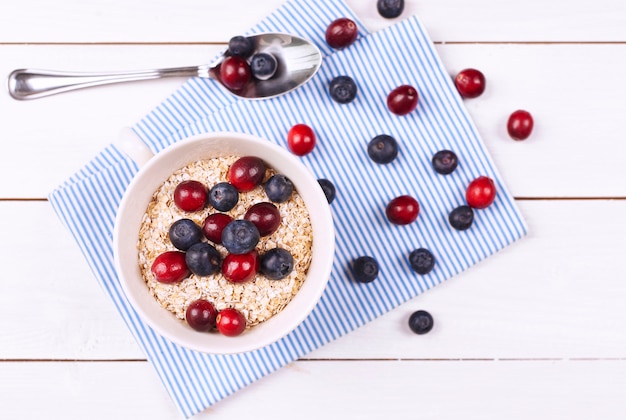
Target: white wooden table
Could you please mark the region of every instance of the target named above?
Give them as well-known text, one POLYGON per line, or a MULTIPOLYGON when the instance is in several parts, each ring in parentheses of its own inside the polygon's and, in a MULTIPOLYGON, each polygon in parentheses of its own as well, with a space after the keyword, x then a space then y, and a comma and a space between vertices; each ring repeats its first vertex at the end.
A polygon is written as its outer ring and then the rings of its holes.
MULTIPOLYGON (((466 103, 488 147, 527 220, 530 232, 527 238, 355 332, 314 352, 221 402, 197 417, 211 419, 267 418, 275 419, 365 418, 414 419, 619 419, 626 418, 626 132, 624 128, 626 105, 626 3, 622 0, 529 0, 522 2, 487 0, 408 0, 405 15, 419 13, 451 75, 466 67, 480 68, 489 79, 486 94, 466 103), (534 113, 536 126, 532 137, 524 142, 512 142, 505 133, 507 115, 519 107, 534 113), (417 308, 432 312, 437 326, 428 335, 416 336, 407 329, 407 316, 417 308)), ((56 218, 44 197, 118 135, 119 128, 133 124, 184 82, 174 79, 90 89, 28 102, 13 101, 4 90, 0 96, 0 230, 2 237, 0 248, 0 419, 57 419, 179 418, 179 413, 103 291, 98 286, 74 242, 56 218)), ((248 0, 230 1, 25 0, 4 4, 0 16, 0 74, 4 79, 14 68, 27 67, 88 71, 136 69, 202 63, 219 51, 231 35, 240 33, 281 4, 281 0, 248 0)), ((388 25, 375 11, 375 0, 347 0, 371 30, 388 25)))

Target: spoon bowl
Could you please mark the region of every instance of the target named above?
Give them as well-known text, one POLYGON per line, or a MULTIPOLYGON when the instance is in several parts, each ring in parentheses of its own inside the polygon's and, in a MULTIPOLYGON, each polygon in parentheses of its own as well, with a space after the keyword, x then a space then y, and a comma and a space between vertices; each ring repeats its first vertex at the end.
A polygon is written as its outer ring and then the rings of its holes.
POLYGON ((290 92, 310 80, 316 73, 321 65, 322 55, 319 49, 308 40, 290 34, 278 33, 264 33, 248 36, 254 46, 254 54, 262 52, 273 54, 277 61, 277 71, 269 80, 260 80, 253 78, 242 90, 234 91, 226 88, 220 78, 220 66, 228 51, 215 62, 208 65, 145 70, 126 72, 108 72, 94 73, 25 69, 14 70, 8 77, 8 91, 12 98, 19 100, 34 99, 82 88, 108 84, 155 79, 166 77, 191 77, 210 78, 215 80, 231 93, 244 99, 266 99, 290 92))

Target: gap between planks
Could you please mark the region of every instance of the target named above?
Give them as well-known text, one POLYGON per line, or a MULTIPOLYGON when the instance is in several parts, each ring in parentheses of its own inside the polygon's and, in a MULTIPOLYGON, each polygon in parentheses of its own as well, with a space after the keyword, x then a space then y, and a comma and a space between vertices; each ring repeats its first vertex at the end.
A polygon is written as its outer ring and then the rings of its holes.
MULTIPOLYGON (((626 196, 617 196, 613 197, 611 196, 605 197, 601 196, 599 197, 514 197, 515 200, 520 201, 602 201, 613 200, 624 201, 626 200, 626 196)), ((0 202, 46 202, 49 200, 46 198, 0 198, 0 202)))
MULTIPOLYGON (((587 362, 626 361, 626 357, 591 358, 583 357, 564 358, 544 357, 536 357, 532 358, 336 358, 332 359, 328 358, 305 358, 297 359, 293 362, 400 362, 544 362, 548 361, 555 362, 587 362)), ((0 363, 142 363, 147 362, 147 359, 57 359, 39 358, 37 359, 0 359, 0 363)))
MULTIPOLYGON (((132 41, 123 42, 105 41, 83 42, 0 42, 0 46, 196 46, 200 45, 213 46, 225 46, 229 41, 183 41, 177 42, 155 41, 132 42, 132 41)), ((436 45, 626 45, 626 41, 507 41, 432 41, 436 45)))

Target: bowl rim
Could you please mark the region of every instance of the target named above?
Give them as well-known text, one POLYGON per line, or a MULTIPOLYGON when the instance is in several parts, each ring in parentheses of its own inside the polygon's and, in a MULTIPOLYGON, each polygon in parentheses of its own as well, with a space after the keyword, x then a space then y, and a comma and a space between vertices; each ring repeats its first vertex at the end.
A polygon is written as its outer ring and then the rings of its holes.
POLYGON ((234 132, 212 132, 192 136, 181 140, 159 152, 139 169, 125 190, 116 215, 113 233, 113 249, 116 274, 129 304, 141 319, 156 332, 171 341, 184 347, 205 353, 228 354, 247 352, 272 344, 291 332, 306 319, 317 304, 323 293, 329 280, 334 259, 335 233, 331 209, 315 175, 299 159, 284 148, 265 139, 249 134, 234 132), (282 173, 287 172, 295 187, 302 197, 309 212, 313 229, 312 261, 308 271, 306 280, 287 306, 271 318, 236 337, 226 337, 216 333, 207 334, 195 331, 161 306, 150 293, 139 270, 136 246, 141 220, 138 214, 141 210, 142 217, 154 192, 174 171, 194 161, 206 158, 237 154, 237 149, 244 154, 246 149, 258 147, 260 141, 262 146, 256 153, 271 167, 282 173), (141 200, 136 199, 137 190, 143 187, 145 190, 141 200), (164 173, 165 178, 149 177, 156 172, 164 173), (146 184, 156 185, 153 189, 145 188, 146 184), (312 212, 311 207, 313 203, 319 203, 312 212))

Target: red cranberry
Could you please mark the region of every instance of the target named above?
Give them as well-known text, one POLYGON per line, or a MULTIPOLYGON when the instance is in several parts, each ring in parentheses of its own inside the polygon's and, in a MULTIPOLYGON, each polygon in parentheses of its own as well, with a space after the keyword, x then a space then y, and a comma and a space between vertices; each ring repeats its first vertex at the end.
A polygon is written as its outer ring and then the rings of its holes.
POLYGON ((244 219, 253 223, 257 228, 261 236, 268 236, 277 230, 281 222, 281 218, 279 210, 274 204, 267 202, 260 202, 250 207, 244 215, 244 219))
POLYGON ((219 312, 216 319, 216 326, 219 332, 223 335, 231 337, 237 336, 243 333, 246 327, 246 319, 242 313, 233 308, 226 308, 219 312))
POLYGON ((399 115, 405 115, 416 109, 418 102, 418 93, 416 89, 409 85, 401 85, 390 92, 387 98, 387 105, 389 110, 393 113, 399 115))
POLYGON ((217 312, 212 303, 204 299, 199 299, 194 301, 187 307, 186 311, 185 318, 190 327, 197 331, 204 332, 210 331, 215 326, 216 320, 217 312))
POLYGON ((220 66, 220 78, 223 84, 229 89, 234 91, 238 91, 244 88, 251 78, 251 73, 250 68, 247 62, 244 58, 237 56, 229 56, 224 59, 220 66))
POLYGON ((507 125, 507 129, 509 134, 513 139, 518 141, 527 139, 530 135, 532 131, 534 123, 532 116, 530 113, 524 110, 517 110, 510 115, 507 125))
POLYGON ((316 137, 312 128, 305 124, 297 124, 292 126, 288 133, 288 145, 291 152, 298 156, 303 156, 313 151, 316 144, 316 137))
POLYGON ((203 209, 206 203, 207 197, 207 189, 202 183, 192 180, 184 181, 177 185, 173 195, 174 201, 177 207, 182 210, 188 212, 194 212, 203 209))
POLYGON ((330 23, 325 33, 326 42, 333 48, 340 49, 348 46, 354 42, 358 35, 358 29, 356 23, 350 19, 343 17, 344 18, 339 18, 330 23))
POLYGON ((259 270, 259 257, 257 251, 252 251, 245 254, 228 254, 224 259, 222 265, 222 273, 226 279, 234 283, 243 283, 252 280, 259 270))
POLYGON ((262 183, 265 177, 266 169, 265 163, 259 158, 251 156, 246 156, 240 158, 231 165, 228 174, 228 180, 238 191, 243 192, 250 191, 262 183))
POLYGON ((408 195, 403 195, 397 197, 390 201, 386 208, 386 216, 390 222, 399 225, 406 225, 412 223, 417 219, 419 211, 419 205, 416 199, 408 195))
POLYGON ((454 81, 459 94, 464 98, 474 98, 479 96, 484 92, 486 85, 486 81, 483 73, 478 70, 471 68, 460 71, 454 81))
POLYGON ((225 226, 233 220, 229 215, 222 213, 215 213, 208 216, 205 220, 202 227, 202 231, 205 237, 212 242, 217 244, 221 244, 221 240, 222 232, 225 226))
POLYGON ((155 258, 155 259, 151 267, 151 271, 159 283, 166 283, 166 284, 179 282, 186 278, 190 273, 185 260, 185 253, 178 251, 166 251, 155 258))
POLYGON ((491 178, 484 176, 480 176, 472 181, 468 186, 466 190, 466 201, 469 206, 476 209, 483 209, 492 204, 496 196, 496 187, 494 182, 491 178))

